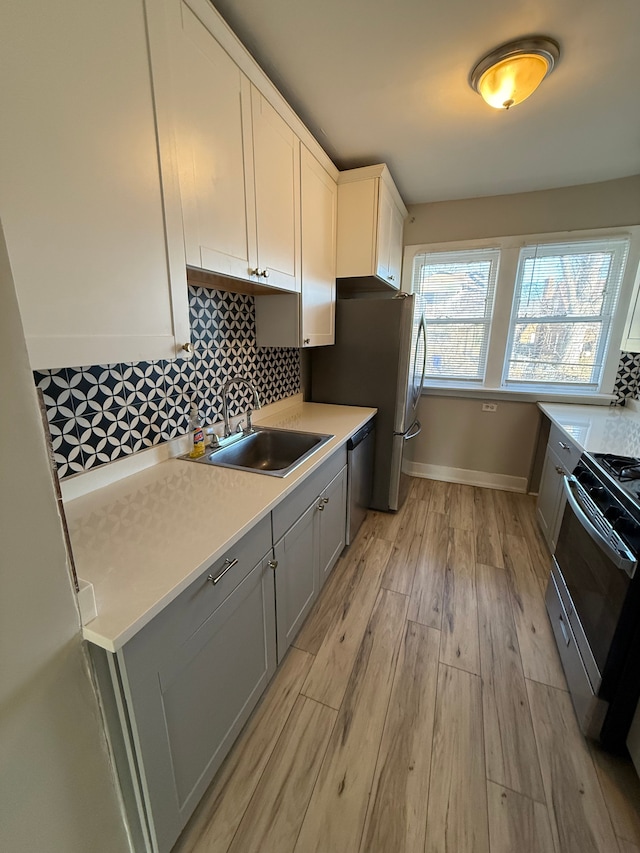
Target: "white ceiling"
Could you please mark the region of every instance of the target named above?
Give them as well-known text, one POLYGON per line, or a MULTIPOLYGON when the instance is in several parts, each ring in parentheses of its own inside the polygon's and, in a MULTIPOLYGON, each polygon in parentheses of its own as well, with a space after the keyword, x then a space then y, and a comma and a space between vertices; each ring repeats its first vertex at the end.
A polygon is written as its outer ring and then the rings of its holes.
POLYGON ((213 0, 214 4, 341 169, 386 161, 406 202, 413 203, 509 193, 596 182, 640 173, 640 0, 345 0, 213 0), (532 34, 550 35, 561 44, 561 58, 555 70, 530 99, 506 113, 489 108, 467 84, 468 72, 482 55, 502 42, 532 34))

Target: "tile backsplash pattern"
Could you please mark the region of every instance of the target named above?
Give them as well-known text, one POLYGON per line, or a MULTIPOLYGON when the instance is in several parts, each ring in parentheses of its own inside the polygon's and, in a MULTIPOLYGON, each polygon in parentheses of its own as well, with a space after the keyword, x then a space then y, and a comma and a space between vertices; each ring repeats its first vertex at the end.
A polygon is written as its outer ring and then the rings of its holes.
POLYGON ((623 405, 627 399, 634 399, 638 398, 640 389, 640 353, 634 353, 622 351, 620 358, 614 390, 616 397, 614 405, 623 405))
MULTIPOLYGON (((222 418, 222 387, 227 377, 236 373, 246 376, 256 385, 262 403, 267 404, 300 392, 300 350, 258 348, 256 344, 254 300, 251 296, 189 286, 191 338, 196 350, 190 359, 88 366, 35 372, 35 382, 43 392, 58 471, 60 478, 84 471, 169 440, 187 432, 189 407, 192 400, 196 400, 202 418, 208 424, 222 418)), ((252 401, 245 385, 230 388, 229 410, 231 417, 243 412, 252 401)))

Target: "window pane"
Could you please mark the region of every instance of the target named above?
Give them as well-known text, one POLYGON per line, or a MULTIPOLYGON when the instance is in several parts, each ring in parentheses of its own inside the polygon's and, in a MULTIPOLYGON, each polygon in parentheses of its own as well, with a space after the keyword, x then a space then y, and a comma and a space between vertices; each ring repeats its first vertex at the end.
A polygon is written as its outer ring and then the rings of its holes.
POLYGON ((556 383, 591 383, 595 366, 599 372, 600 364, 596 364, 596 354, 600 349, 601 323, 519 323, 515 326, 511 358, 508 368, 508 379, 514 381, 529 381, 556 383))
POLYGON ((484 365, 482 361, 482 351, 486 333, 484 324, 444 324, 427 328, 427 355, 425 376, 432 378, 449 377, 463 379, 475 379, 482 378, 484 365))
POLYGON ((612 317, 617 304, 629 243, 628 238, 613 238, 605 240, 592 240, 561 244, 542 244, 522 248, 518 268, 503 381, 507 383, 532 382, 542 385, 574 384, 599 387, 608 344, 612 317))
POLYGON ((522 275, 522 285, 518 307, 518 317, 545 316, 592 316, 601 314, 604 293, 611 268, 612 253, 593 252, 572 255, 568 254, 525 259, 522 275))
POLYGON ((436 379, 482 379, 484 375, 490 326, 499 258, 499 249, 479 249, 454 252, 436 252, 416 255, 413 268, 413 291, 417 297, 419 311, 424 314, 427 334, 427 357, 426 376, 436 379))

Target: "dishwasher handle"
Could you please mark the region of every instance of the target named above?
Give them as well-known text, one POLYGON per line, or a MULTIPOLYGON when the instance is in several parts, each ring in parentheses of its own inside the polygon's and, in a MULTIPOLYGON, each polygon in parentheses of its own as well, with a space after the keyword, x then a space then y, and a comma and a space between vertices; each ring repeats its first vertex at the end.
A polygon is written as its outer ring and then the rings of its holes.
POLYGON ((375 427, 375 418, 372 417, 370 420, 347 441, 347 451, 353 451, 360 444, 371 434, 375 427))

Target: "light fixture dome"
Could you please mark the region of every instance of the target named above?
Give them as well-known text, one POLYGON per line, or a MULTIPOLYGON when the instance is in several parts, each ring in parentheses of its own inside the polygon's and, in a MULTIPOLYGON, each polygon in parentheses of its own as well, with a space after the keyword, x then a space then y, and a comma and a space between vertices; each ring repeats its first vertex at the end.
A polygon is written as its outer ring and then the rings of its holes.
POLYGON ((534 36, 505 43, 484 56, 475 66, 469 76, 469 84, 492 107, 506 110, 528 98, 537 88, 545 77, 550 74, 559 58, 560 52, 559 43, 547 36, 534 36))

